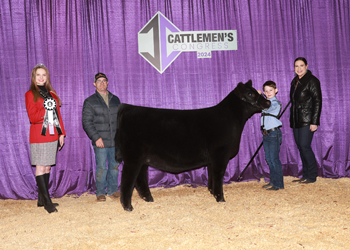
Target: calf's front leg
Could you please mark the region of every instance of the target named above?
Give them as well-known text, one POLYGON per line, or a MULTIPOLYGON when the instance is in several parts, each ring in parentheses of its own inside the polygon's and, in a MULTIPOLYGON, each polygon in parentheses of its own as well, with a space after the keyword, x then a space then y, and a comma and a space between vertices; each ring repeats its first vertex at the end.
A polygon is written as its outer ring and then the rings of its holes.
POLYGON ((212 173, 213 171, 212 182, 213 191, 212 193, 215 198, 217 202, 225 202, 223 191, 223 180, 224 174, 226 170, 226 165, 222 167, 218 166, 214 167, 212 173))

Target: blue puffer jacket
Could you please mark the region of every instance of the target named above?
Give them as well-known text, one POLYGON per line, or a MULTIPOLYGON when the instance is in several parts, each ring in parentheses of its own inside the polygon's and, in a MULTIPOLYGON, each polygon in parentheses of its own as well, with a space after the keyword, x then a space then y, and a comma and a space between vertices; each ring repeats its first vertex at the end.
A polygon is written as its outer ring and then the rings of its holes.
POLYGON ((100 138, 102 138, 105 147, 114 147, 115 145, 114 138, 116 133, 117 125, 117 118, 118 106, 120 105, 120 101, 118 97, 109 92, 108 91, 109 103, 109 107, 108 107, 100 94, 96 90, 96 92, 85 100, 83 105, 82 118, 83 128, 86 133, 91 140, 93 145, 95 145, 95 142, 100 138))

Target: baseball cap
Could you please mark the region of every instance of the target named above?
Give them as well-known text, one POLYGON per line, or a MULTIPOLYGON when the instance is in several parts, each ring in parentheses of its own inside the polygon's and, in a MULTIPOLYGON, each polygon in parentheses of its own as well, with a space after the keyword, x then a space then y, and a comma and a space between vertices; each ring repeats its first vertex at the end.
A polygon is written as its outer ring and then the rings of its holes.
POLYGON ((104 73, 97 73, 95 76, 95 81, 93 82, 95 82, 100 78, 106 78, 107 82, 108 80, 108 79, 104 73))

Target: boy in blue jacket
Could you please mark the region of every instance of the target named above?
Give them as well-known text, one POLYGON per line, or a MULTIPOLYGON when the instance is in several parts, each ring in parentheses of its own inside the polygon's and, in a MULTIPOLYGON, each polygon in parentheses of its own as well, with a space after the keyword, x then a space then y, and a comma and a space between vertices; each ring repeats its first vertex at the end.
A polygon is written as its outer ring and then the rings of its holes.
MULTIPOLYGON (((268 189, 266 190, 275 191, 284 188, 283 177, 283 172, 281 162, 279 158, 280 147, 282 140, 282 134, 280 128, 282 124, 278 117, 281 110, 282 106, 276 97, 278 90, 274 81, 268 81, 263 84, 263 92, 267 99, 271 101, 271 105, 269 109, 265 111, 262 111, 261 124, 261 128, 263 135, 263 144, 265 152, 265 157, 269 167, 270 171, 270 182, 262 187, 268 189)), ((257 92, 261 94, 261 90, 257 92)))

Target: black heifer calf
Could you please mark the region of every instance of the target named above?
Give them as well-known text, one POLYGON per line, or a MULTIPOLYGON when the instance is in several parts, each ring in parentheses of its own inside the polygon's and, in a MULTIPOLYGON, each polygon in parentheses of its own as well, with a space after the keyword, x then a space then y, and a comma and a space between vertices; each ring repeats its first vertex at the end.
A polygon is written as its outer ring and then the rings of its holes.
POLYGON ((247 120, 254 114, 270 107, 270 101, 263 99, 253 87, 250 80, 246 84, 240 83, 228 96, 215 106, 203 109, 189 110, 177 110, 142 107, 125 104, 120 105, 118 113, 118 127, 116 135, 116 158, 118 162, 124 161, 121 182, 121 202, 124 209, 128 211, 132 211, 131 199, 134 185, 142 199, 149 202, 153 201, 148 184, 148 166, 172 173, 178 173, 206 166, 208 170, 208 189, 218 202, 224 202, 223 187, 223 179, 229 160, 238 154, 242 131, 247 120))

